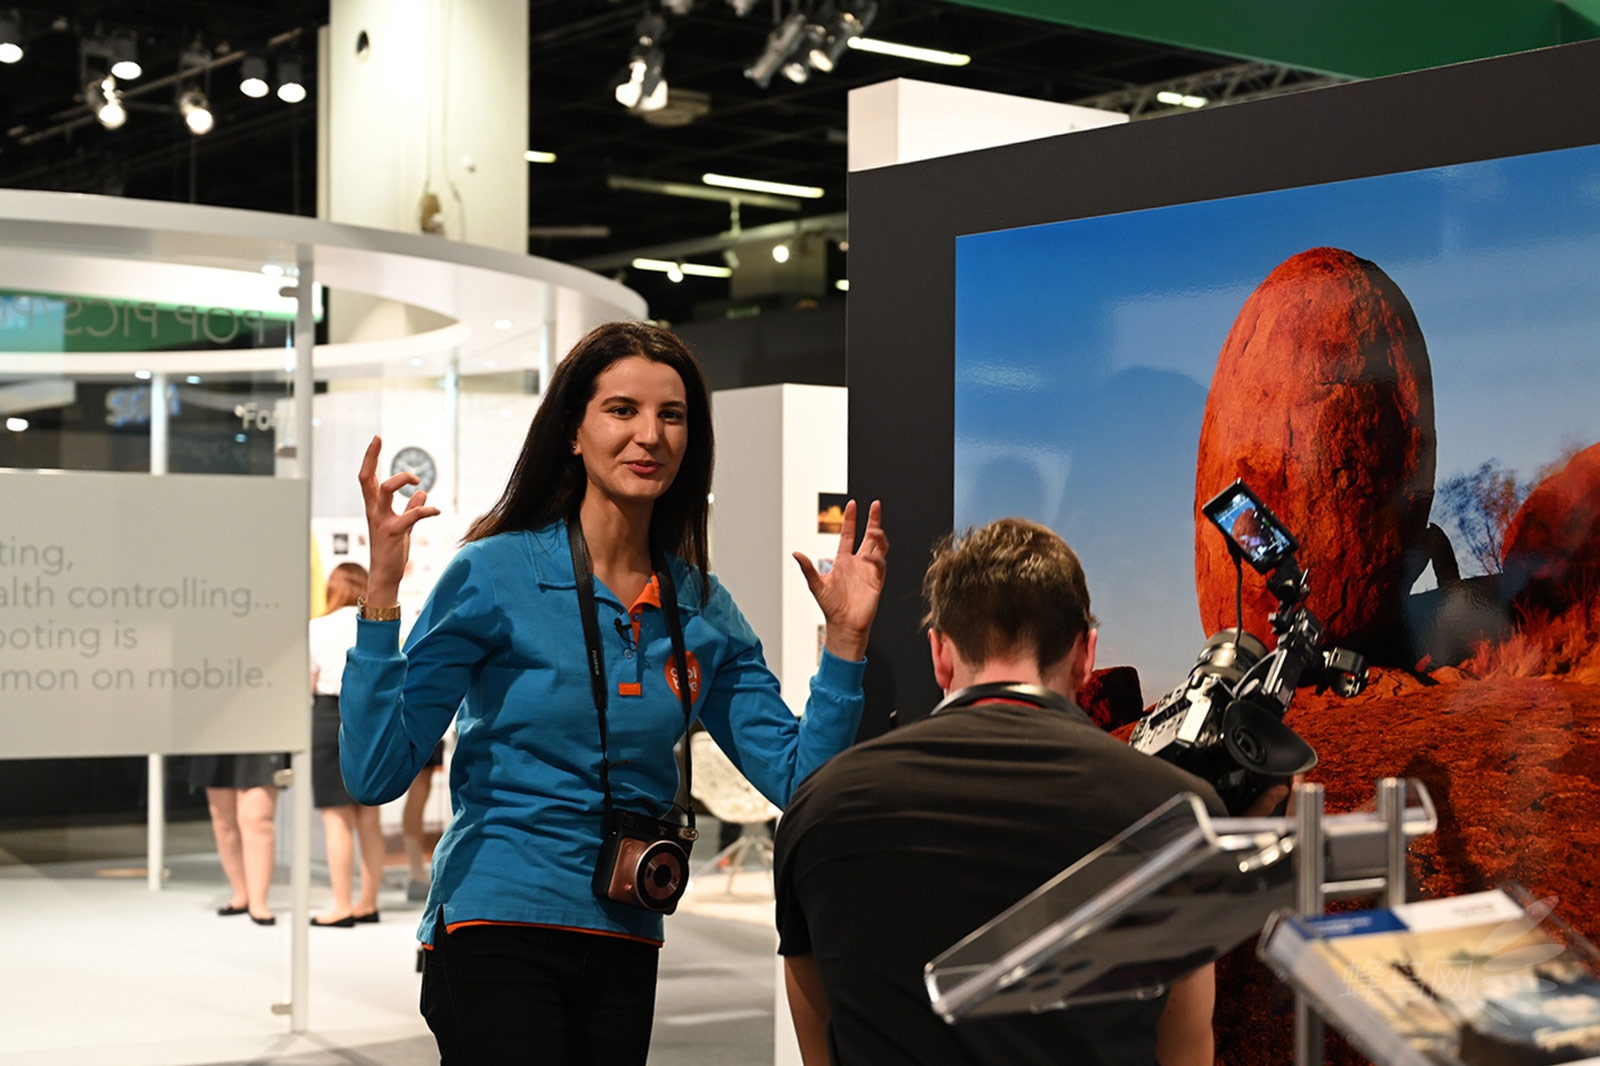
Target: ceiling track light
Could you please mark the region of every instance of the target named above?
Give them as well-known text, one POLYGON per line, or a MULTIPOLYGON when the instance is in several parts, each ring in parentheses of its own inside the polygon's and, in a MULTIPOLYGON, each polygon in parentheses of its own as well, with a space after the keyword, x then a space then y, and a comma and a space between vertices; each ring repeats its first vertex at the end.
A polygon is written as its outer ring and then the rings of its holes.
POLYGON ((241 60, 239 85, 241 93, 255 99, 265 98, 271 91, 268 79, 269 70, 266 58, 258 52, 250 52, 241 60))
POLYGON ((795 11, 769 33, 763 52, 745 71, 745 76, 762 88, 768 88, 774 75, 789 62, 790 58, 799 46, 809 24, 805 12, 795 11))
POLYGON ((821 41, 812 43, 807 51, 807 58, 811 67, 823 73, 832 73, 852 41, 863 36, 877 15, 878 6, 876 0, 864 0, 858 4, 838 10, 821 41))
POLYGON ((666 32, 666 21, 660 14, 647 13, 635 26, 636 39, 627 64, 616 80, 613 92, 618 103, 634 111, 647 112, 657 111, 667 106, 668 88, 664 73, 665 54, 661 44, 666 32))
POLYGON ((123 126, 127 119, 127 112, 122 100, 122 95, 113 76, 108 74, 103 78, 90 81, 85 89, 85 99, 96 120, 106 129, 114 130, 123 126))
POLYGON ((9 64, 17 63, 23 58, 25 53, 22 41, 20 18, 16 13, 0 13, 0 63, 9 64))
POLYGON ((179 111, 191 133, 197 136, 202 136, 212 131, 215 125, 215 118, 204 92, 197 88, 190 88, 181 92, 178 99, 179 111))
POLYGON ((134 80, 142 76, 143 70, 138 58, 138 43, 136 35, 131 31, 124 31, 111 38, 108 43, 108 57, 111 62, 110 73, 122 81, 134 80))
POLYGON ((280 54, 277 65, 278 83, 276 94, 281 101, 292 104, 304 101, 308 95, 303 80, 303 66, 298 54, 290 52, 280 54))

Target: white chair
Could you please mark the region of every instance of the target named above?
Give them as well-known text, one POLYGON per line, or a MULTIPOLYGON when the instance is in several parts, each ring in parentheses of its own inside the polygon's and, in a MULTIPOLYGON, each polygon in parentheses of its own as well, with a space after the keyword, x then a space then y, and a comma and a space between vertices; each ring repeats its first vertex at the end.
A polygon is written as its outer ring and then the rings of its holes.
POLYGON ((692 796, 719 822, 740 825, 741 833, 737 840, 701 865, 702 875, 726 868, 728 878, 723 892, 732 895, 735 877, 753 856, 762 869, 770 871, 773 863, 773 841, 766 825, 781 812, 748 782, 706 731, 699 730, 690 739, 693 762, 692 796))

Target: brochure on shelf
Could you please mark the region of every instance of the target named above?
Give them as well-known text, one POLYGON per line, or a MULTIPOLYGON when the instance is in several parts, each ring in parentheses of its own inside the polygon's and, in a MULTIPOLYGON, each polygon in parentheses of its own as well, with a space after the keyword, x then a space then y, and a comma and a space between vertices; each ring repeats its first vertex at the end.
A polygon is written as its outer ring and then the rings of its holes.
POLYGON ((1518 885, 1496 890, 1377 909, 1303 917, 1275 915, 1257 946, 1260 957, 1307 998, 1322 1016, 1379 1066, 1540 1066, 1559 1063, 1600 1062, 1600 960, 1591 944, 1553 914, 1553 900, 1536 900, 1518 885))
MULTIPOLYGON (((1163 994, 1171 982, 1221 955, 1260 930, 1274 912, 1291 905, 1295 899, 1294 820, 1281 817, 1211 818, 1198 798, 1187 793, 1175 797, 926 964, 923 978, 934 1010, 946 1019, 1049 1010, 1110 999, 1147 998, 1163 994)), ((1329 815, 1323 822, 1324 859, 1329 875, 1351 881, 1383 872, 1386 823, 1371 811, 1329 815)), ((1408 838, 1434 831, 1437 816, 1425 789, 1410 781, 1408 801, 1400 812, 1400 831, 1408 838)))

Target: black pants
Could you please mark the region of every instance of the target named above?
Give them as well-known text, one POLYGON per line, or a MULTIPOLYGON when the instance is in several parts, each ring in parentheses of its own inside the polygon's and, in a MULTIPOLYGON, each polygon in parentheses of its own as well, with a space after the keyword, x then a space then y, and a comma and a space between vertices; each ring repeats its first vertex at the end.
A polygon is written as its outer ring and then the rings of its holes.
POLYGON ((538 927, 486 925, 461 928, 447 936, 440 927, 425 961, 420 1008, 439 1045, 442 1066, 498 1066, 523 1062, 543 1066, 644 1066, 651 1037, 659 949, 655 946, 617 937, 538 927))

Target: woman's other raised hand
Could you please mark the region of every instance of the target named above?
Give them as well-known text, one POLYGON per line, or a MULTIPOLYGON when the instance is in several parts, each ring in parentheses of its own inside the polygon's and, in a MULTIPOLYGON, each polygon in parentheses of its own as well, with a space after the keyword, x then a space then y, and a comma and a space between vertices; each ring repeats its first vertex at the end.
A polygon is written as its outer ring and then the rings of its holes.
POLYGON ((382 446, 381 438, 375 435, 367 448, 360 468, 359 477, 367 518, 370 555, 369 579, 366 601, 376 606, 387 606, 398 602, 399 585, 407 564, 412 529, 420 520, 441 514, 440 509, 428 505, 426 491, 419 490, 412 494, 398 513, 394 510, 394 496, 403 486, 419 483, 418 475, 408 471, 396 474, 380 482, 377 477, 377 465, 382 446))
POLYGON ((793 554, 825 618, 824 644, 833 655, 842 659, 857 660, 863 658, 885 580, 888 541, 881 525, 881 503, 872 501, 860 546, 856 546, 857 506, 853 499, 845 507, 837 551, 826 573, 822 573, 807 556, 799 552, 793 554))

